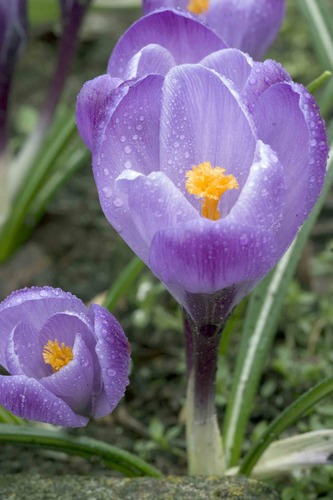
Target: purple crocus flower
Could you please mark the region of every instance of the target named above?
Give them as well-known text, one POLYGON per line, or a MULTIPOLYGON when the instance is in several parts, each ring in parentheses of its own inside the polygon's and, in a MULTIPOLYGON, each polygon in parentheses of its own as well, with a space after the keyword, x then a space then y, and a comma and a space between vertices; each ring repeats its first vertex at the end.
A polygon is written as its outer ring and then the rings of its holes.
POLYGON ((231 47, 237 48, 248 53, 253 57, 257 59, 261 58, 266 52, 268 48, 275 38, 278 32, 285 14, 285 0, 143 0, 143 13, 147 14, 159 8, 179 8, 192 13, 197 16, 220 35, 227 43, 231 47))
POLYGON ((16 415, 24 418, 63 426, 76 427, 86 425, 90 417, 103 417, 111 412, 124 394, 125 388, 128 383, 129 357, 128 342, 119 324, 107 310, 93 303, 88 310, 78 298, 59 289, 33 287, 14 292, 0 304, 0 363, 11 375, 0 375, 0 404, 16 415))
POLYGON ((325 127, 315 100, 303 86, 295 83, 279 64, 271 60, 260 63, 236 49, 227 48, 213 31, 181 12, 162 10, 146 16, 133 25, 118 42, 109 61, 108 74, 86 83, 78 98, 77 121, 81 135, 92 152, 94 174, 103 211, 110 222, 128 244, 166 286, 198 326, 221 324, 235 306, 275 265, 289 246, 318 198, 323 184, 328 150, 325 127))

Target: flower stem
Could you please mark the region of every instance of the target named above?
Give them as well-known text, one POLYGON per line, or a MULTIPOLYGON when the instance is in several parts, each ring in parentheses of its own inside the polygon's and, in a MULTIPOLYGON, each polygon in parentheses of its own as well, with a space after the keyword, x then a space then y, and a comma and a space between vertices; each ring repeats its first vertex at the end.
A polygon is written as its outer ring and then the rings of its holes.
POLYGON ((225 472, 225 461, 221 437, 217 420, 215 404, 215 383, 217 366, 218 348, 223 326, 217 325, 196 326, 189 317, 185 315, 184 323, 186 338, 188 380, 187 395, 187 426, 186 430, 189 471, 189 475, 211 475, 222 476, 225 472))

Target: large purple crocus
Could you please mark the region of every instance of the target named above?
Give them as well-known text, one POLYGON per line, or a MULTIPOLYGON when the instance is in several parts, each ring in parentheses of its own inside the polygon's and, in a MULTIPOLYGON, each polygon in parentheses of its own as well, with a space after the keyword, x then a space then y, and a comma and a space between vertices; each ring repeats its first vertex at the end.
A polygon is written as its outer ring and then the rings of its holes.
POLYGON ((94 173, 102 207, 109 221, 131 247, 163 282, 196 323, 203 325, 221 323, 235 306, 279 260, 290 244, 319 196, 324 179, 327 151, 325 127, 314 99, 302 85, 296 84, 279 64, 270 59, 260 64, 236 49, 228 49, 212 31, 184 14, 166 10, 148 15, 135 23, 119 41, 110 59, 107 74, 87 83, 78 97, 77 122, 81 135, 92 152, 94 173), (204 212, 208 202, 217 206, 211 215, 204 212))
POLYGON ((271 60, 259 64, 237 49, 226 48, 225 43, 211 30, 188 14, 169 10, 162 10, 144 17, 132 26, 119 41, 110 58, 107 74, 86 83, 78 98, 77 121, 80 133, 92 153, 94 174, 103 211, 112 225, 166 286, 185 310, 188 381, 187 402, 187 431, 189 470, 192 474, 222 474, 225 466, 222 446, 215 413, 215 378, 219 340, 226 319, 234 307, 275 265, 289 246, 319 196, 323 184, 328 149, 324 124, 314 99, 303 86, 295 83, 279 64, 271 60))
POLYGON ((240 49, 257 59, 261 58, 266 52, 268 48, 275 38, 278 32, 285 14, 285 0, 143 0, 143 13, 147 14, 159 8, 179 8, 184 10, 190 12, 216 31, 227 43, 231 47, 240 49))
POLYGON ((109 414, 115 407, 123 395, 128 382, 129 358, 128 342, 119 324, 111 314, 102 307, 93 303, 88 310, 80 300, 71 294, 58 289, 48 287, 36 288, 17 290, 0 304, 0 364, 8 371, 10 375, 0 375, 0 404, 16 415, 25 418, 65 426, 74 427, 86 425, 90 417, 100 417, 109 414))

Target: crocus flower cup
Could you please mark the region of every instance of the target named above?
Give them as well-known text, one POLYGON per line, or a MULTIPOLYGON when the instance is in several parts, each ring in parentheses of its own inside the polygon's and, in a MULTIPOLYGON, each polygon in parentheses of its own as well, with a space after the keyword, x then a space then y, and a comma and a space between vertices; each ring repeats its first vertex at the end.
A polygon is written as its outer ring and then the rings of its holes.
POLYGON ((113 316, 101 306, 92 304, 88 310, 78 298, 59 289, 34 287, 16 291, 0 304, 0 364, 8 371, 9 375, 0 375, 0 404, 19 417, 69 427, 85 426, 90 417, 101 417, 111 413, 123 395, 127 384, 130 358, 128 342, 119 324, 113 316))
POLYGON ((237 48, 248 53, 253 57, 257 59, 262 58, 278 33, 285 14, 285 0, 143 0, 143 13, 147 14, 159 8, 178 8, 190 12, 213 29, 227 42, 230 47, 237 48))
POLYGON ((85 84, 78 98, 77 123, 81 135, 92 152, 94 174, 103 211, 111 224, 175 297, 198 326, 223 323, 233 308, 275 265, 289 246, 319 196, 323 184, 328 149, 324 124, 315 101, 306 88, 293 82, 285 70, 275 61, 256 62, 239 50, 230 48, 211 30, 185 13, 166 9, 148 15, 137 22, 120 39, 111 56, 107 74, 85 84))

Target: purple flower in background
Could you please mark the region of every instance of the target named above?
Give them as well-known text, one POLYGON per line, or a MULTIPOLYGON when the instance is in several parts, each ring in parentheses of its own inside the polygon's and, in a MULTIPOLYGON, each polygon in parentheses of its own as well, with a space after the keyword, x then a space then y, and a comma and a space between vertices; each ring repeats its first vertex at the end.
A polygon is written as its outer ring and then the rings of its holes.
POLYGON ((257 59, 261 58, 266 52, 268 48, 275 38, 278 32, 285 13, 285 0, 143 0, 143 13, 147 14, 162 7, 167 8, 179 8, 195 14, 210 27, 214 29, 226 42, 229 46, 240 49, 257 59))
POLYGON ((90 417, 101 417, 111 413, 123 395, 128 382, 129 363, 130 359, 128 342, 119 324, 107 310, 93 303, 88 310, 78 298, 59 289, 33 287, 14 292, 0 304, 0 363, 11 375, 0 375, 0 404, 13 413, 23 418, 65 426, 74 427, 86 425, 90 417))
POLYGON ((323 184, 328 149, 324 124, 314 99, 303 86, 292 82, 290 76, 274 61, 256 62, 238 50, 225 48, 223 42, 208 28, 183 13, 165 10, 148 15, 135 23, 119 41, 109 61, 108 74, 87 83, 78 97, 77 120, 79 131, 92 153, 94 174, 103 211, 115 229, 164 284, 198 325, 218 324, 224 321, 234 307, 275 265, 291 243, 319 196, 323 184))
POLYGON ((6 123, 8 104, 8 99, 10 88, 11 80, 14 70, 17 58, 25 43, 27 26, 27 9, 26 0, 0 0, 0 154, 4 148, 6 143, 6 123))

